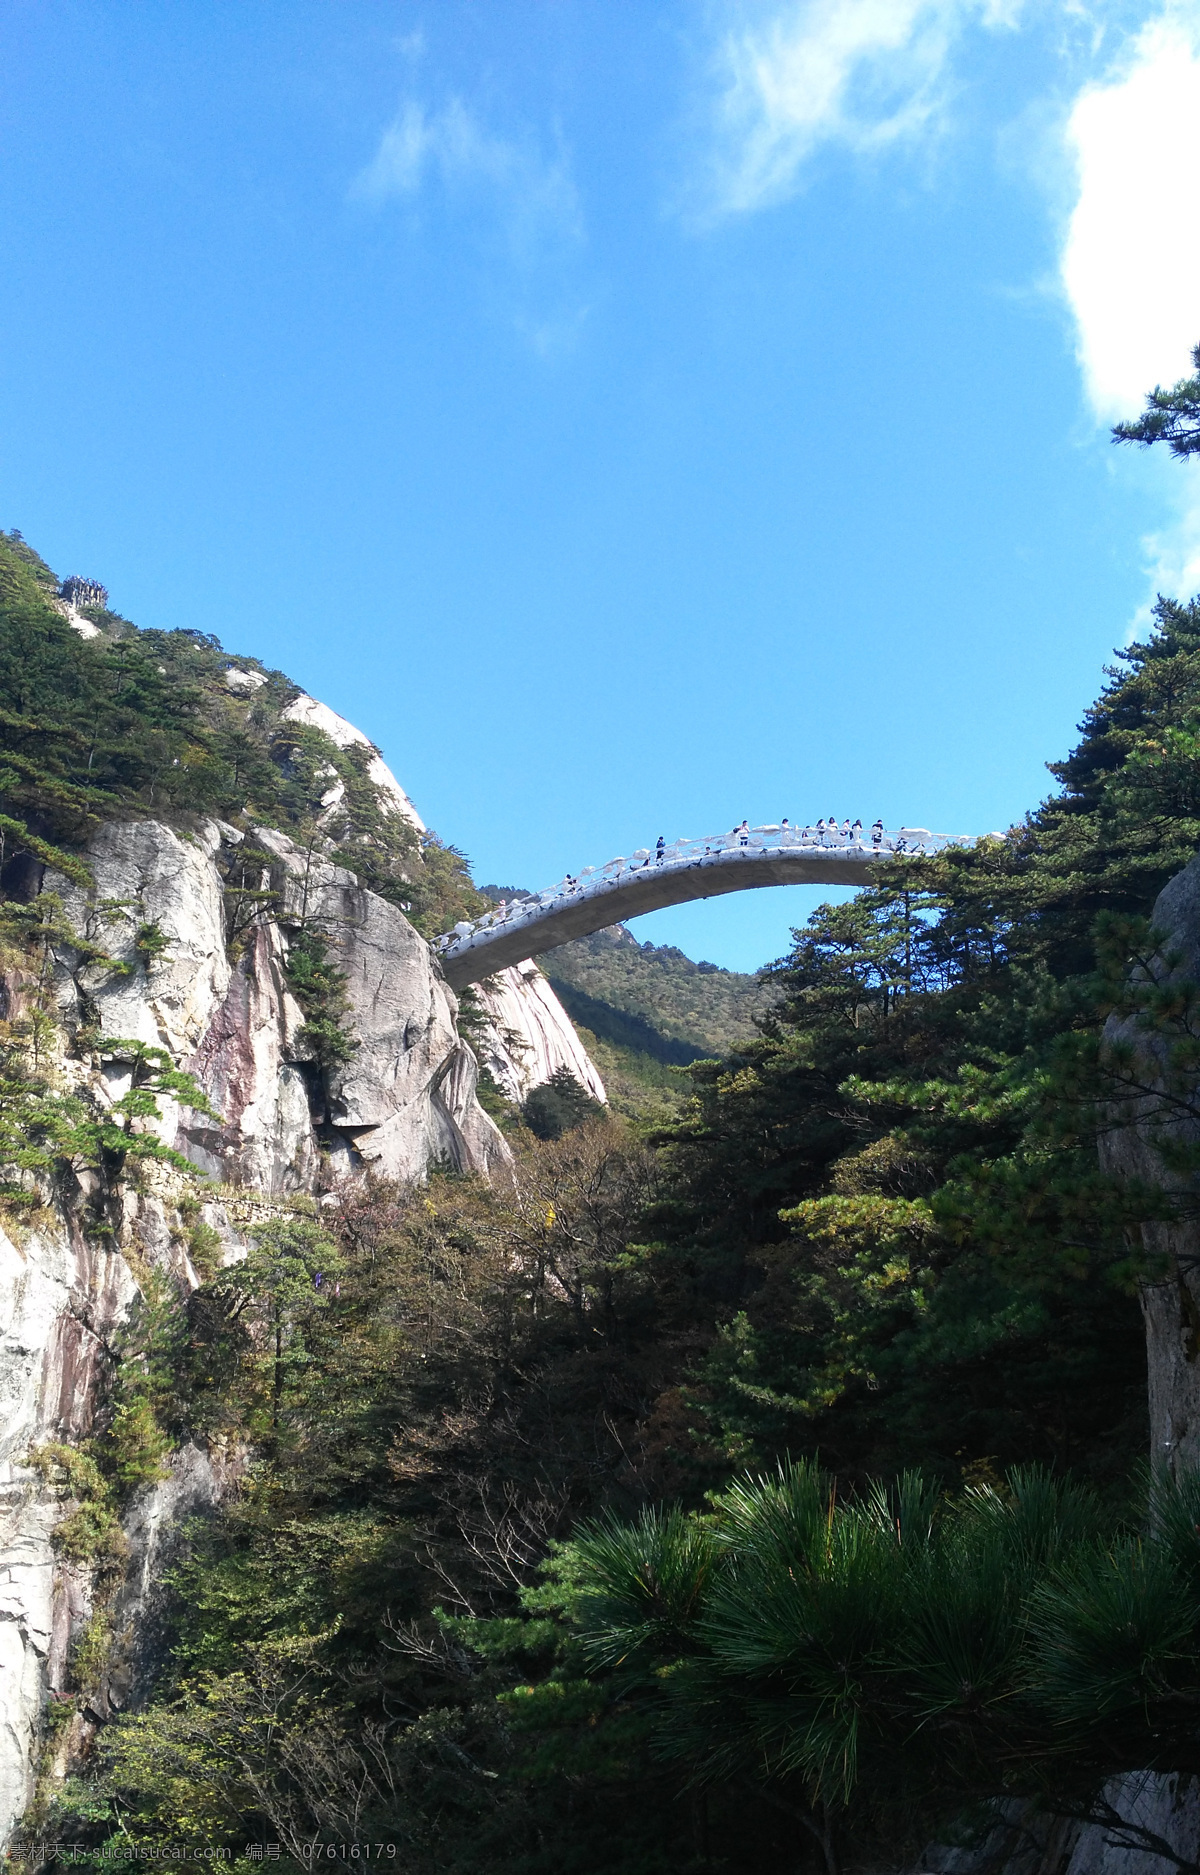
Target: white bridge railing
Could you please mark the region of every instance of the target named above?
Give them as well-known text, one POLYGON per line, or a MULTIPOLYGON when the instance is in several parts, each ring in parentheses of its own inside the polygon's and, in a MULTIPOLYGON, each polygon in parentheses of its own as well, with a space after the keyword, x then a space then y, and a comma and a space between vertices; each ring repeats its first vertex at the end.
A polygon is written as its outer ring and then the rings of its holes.
POLYGON ((550 889, 504 901, 475 921, 462 921, 432 942, 445 958, 481 937, 534 923, 568 903, 605 896, 642 874, 727 864, 732 857, 749 859, 770 854, 809 854, 854 861, 900 855, 925 856, 952 846, 974 844, 976 836, 946 836, 910 826, 891 831, 852 829, 845 833, 831 825, 825 827, 766 825, 696 838, 681 838, 662 847, 637 848, 630 856, 618 856, 600 867, 585 867, 578 876, 569 875, 550 889))

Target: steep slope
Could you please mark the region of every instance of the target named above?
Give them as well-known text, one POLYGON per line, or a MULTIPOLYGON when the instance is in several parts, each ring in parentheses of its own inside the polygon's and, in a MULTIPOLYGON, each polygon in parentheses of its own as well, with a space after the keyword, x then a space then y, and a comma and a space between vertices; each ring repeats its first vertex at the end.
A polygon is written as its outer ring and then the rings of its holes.
MULTIPOLYGON (((185 1291, 198 1281, 190 1253, 198 1220, 217 1254, 244 1255, 246 1227, 303 1194, 318 1196, 366 1169, 401 1180, 420 1176, 434 1160, 485 1174, 507 1160, 507 1148, 475 1098, 475 1056, 456 1031, 453 999, 404 915, 342 868, 316 859, 280 833, 260 829, 268 903, 232 958, 226 945, 223 865, 245 842, 228 824, 201 820, 186 836, 150 819, 101 823, 86 846, 87 884, 45 869, 34 904, 58 901, 48 960, 10 958, 0 977, 8 1106, 7 1150, 16 1155, 22 1100, 42 1103, 25 1130, 24 1157, 42 1158, 36 1172, 10 1160, 6 1233, 0 1230, 0 1398, 6 1403, 0 1445, 0 1578, 6 1585, 0 1611, 0 1830, 28 1800, 44 1690, 62 1690, 70 1646, 91 1618, 102 1557, 62 1557, 54 1542, 66 1503, 29 1458, 49 1442, 73 1444, 98 1422, 120 1333, 144 1295, 147 1270, 161 1270, 185 1291), (326 1059, 288 983, 289 952, 303 930, 302 917, 321 925, 345 982, 345 1033, 357 1044, 341 1062, 326 1059), (127 1152, 143 1145, 136 1181, 112 1166, 129 1128, 127 1152), (191 1074, 210 1104, 206 1112, 172 1076, 191 1074), (40 1037, 41 1059, 32 1071, 25 1040, 40 1037), (136 940, 150 928, 157 936, 150 954, 136 940), (195 1180, 187 1162, 218 1184, 195 1180)), ((213 1499, 218 1488, 207 1456, 188 1447, 126 1507, 130 1570, 151 1592, 161 1571, 145 1551, 169 1549, 171 1519, 213 1499)), ((140 1602, 120 1591, 134 1655, 140 1646, 140 1602)), ((129 1678, 129 1659, 116 1657, 97 1696, 105 1717, 110 1678, 129 1678)))
MULTIPOLYGON (((88 1644, 100 1664, 55 1745, 57 1769, 68 1768, 96 1727, 140 1697, 152 1658, 161 1579, 183 1519, 219 1500, 225 1463, 189 1441, 172 1448, 123 1426, 114 1393, 137 1323, 178 1305, 204 1275, 244 1258, 255 1230, 273 1218, 300 1217, 368 1172, 405 1182, 437 1164, 486 1177, 509 1164, 508 1146, 476 1098, 477 1061, 424 935, 479 902, 461 856, 429 834, 399 783, 362 733, 286 680, 194 633, 141 632, 100 603, 79 607, 19 536, 0 536, 0 1813, 0 1841, 30 1799, 54 1701, 80 1680, 70 1661, 88 1644)), ((496 992, 508 1028, 538 1036, 524 1084, 568 1057, 598 1081, 547 984, 513 974, 496 992)))
POLYGON ((531 960, 498 973, 464 995, 463 1004, 472 999, 482 1019, 469 1030, 481 1062, 506 1099, 519 1105, 533 1088, 548 1082, 557 1071, 565 1067, 588 1093, 603 1102, 607 1097, 604 1084, 564 1005, 538 967, 531 960))

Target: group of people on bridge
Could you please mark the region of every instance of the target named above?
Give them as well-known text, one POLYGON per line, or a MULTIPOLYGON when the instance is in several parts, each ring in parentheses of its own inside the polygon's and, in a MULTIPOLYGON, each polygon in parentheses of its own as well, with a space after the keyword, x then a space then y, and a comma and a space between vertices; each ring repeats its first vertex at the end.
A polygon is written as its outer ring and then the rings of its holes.
POLYGON ((523 894, 511 900, 502 900, 479 920, 461 922, 438 942, 444 948, 484 930, 492 930, 516 918, 522 921, 565 899, 619 883, 622 877, 650 868, 681 864, 703 864, 732 851, 803 847, 897 853, 914 850, 902 836, 887 836, 880 818, 865 833, 861 819, 819 819, 815 825, 795 825, 785 816, 780 823, 752 828, 746 818, 726 835, 713 835, 698 839, 683 838, 669 844, 661 833, 653 849, 639 849, 629 858, 620 856, 600 868, 585 868, 579 876, 567 874, 558 886, 539 894, 523 894))
MULTIPOLYGON (((829 820, 819 819, 815 826, 793 826, 785 815, 778 830, 785 840, 790 837, 799 838, 802 843, 813 843, 821 845, 843 845, 864 844, 863 824, 860 818, 850 821, 848 817, 839 826, 836 816, 830 816, 829 820)), ((744 819, 732 832, 742 846, 749 845, 751 837, 748 821, 744 819)), ((883 820, 878 818, 871 828, 871 845, 876 849, 881 847, 884 836, 883 820)), ((661 861, 665 843, 661 834, 658 841, 658 857, 661 861)))

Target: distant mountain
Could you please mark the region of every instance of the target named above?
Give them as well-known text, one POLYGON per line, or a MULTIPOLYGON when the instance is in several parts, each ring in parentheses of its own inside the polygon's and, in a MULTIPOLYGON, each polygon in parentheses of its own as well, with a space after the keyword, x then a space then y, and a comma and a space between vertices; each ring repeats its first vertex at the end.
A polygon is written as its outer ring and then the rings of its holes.
POLYGON ((664 1032, 644 1017, 575 987, 562 978, 550 978, 551 985, 573 1022, 617 1047, 671 1066, 685 1066, 696 1060, 709 1057, 715 1051, 664 1032))
POLYGON ((768 1003, 770 994, 757 976, 726 971, 708 962, 695 962, 675 947, 640 943, 625 926, 616 925, 548 951, 537 960, 572 1019, 606 1041, 671 1065, 685 1065, 691 1060, 724 1055, 754 1035, 754 1018, 768 1003))

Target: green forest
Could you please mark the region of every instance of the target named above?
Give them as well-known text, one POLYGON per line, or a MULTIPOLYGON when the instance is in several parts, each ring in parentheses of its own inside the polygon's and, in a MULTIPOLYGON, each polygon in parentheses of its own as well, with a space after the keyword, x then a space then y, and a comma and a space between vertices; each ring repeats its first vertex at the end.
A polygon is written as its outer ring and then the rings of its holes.
MULTIPOLYGON (((1200 1691, 1200 1478, 1149 1467, 1142 1291, 1185 1279, 1144 1247, 1143 1223, 1195 1218, 1198 1159, 1173 1131, 1159 1183, 1117 1177, 1098 1150, 1127 1104, 1137 1065, 1105 1024, 1122 1018, 1159 1048, 1172 1115, 1197 1116, 1199 986, 1163 978, 1151 916, 1157 893, 1200 851, 1200 604, 1161 600, 1146 638, 1118 652, 1045 801, 1002 838, 878 866, 871 889, 815 912, 759 986, 657 955, 660 1001, 621 1000, 622 944, 594 944, 561 975, 582 1024, 602 1004, 705 1053, 688 1065, 657 1057, 682 1096, 649 1112, 590 1112, 549 1140, 509 1116, 515 1175, 489 1184, 440 1169, 415 1188, 369 1181, 318 1212, 304 1200, 255 1229, 250 1255, 183 1295, 153 1271, 112 1362, 103 1414, 86 1446, 45 1448, 37 1459, 70 1510, 56 1537, 63 1552, 119 1574, 121 1509, 188 1439, 224 1455, 238 1477, 219 1514, 195 1524, 173 1568, 159 1675, 149 1704, 103 1715, 86 1765, 64 1784, 50 1776, 54 1732, 93 1700, 112 1637, 100 1612, 74 1653, 75 1699, 49 1713, 45 1777, 27 1827, 85 1865, 160 1842, 227 1848, 237 1868, 264 1842, 291 1868, 355 1839, 414 1875, 652 1875, 912 1866, 925 1842, 968 1843, 1014 1797, 1044 1815, 1093 1815, 1113 1772, 1195 1769, 1200 1691)), ((49 908, 30 893, 39 866, 71 866, 97 818, 205 813, 334 840, 338 857, 432 933, 478 903, 462 855, 377 815, 355 755, 280 720, 294 687, 273 671, 251 699, 229 693, 217 643, 97 615, 101 638, 81 640, 49 606, 53 577, 17 535, 0 541, 0 722, 5 946, 32 968, 49 908), (312 831, 331 765, 346 783, 346 822, 333 837, 312 831)), ((9 1215, 88 1144, 58 1120, 30 1023, 2 1027, 9 1215)), ((1182 447, 1200 403, 1198 376, 1125 434, 1182 447)))
POLYGON ((618 926, 566 943, 538 961, 573 1018, 603 1038, 676 1066, 702 1058, 723 1056, 755 1037, 755 1019, 769 1001, 756 977, 693 962, 675 947, 640 943, 624 926, 618 926))

